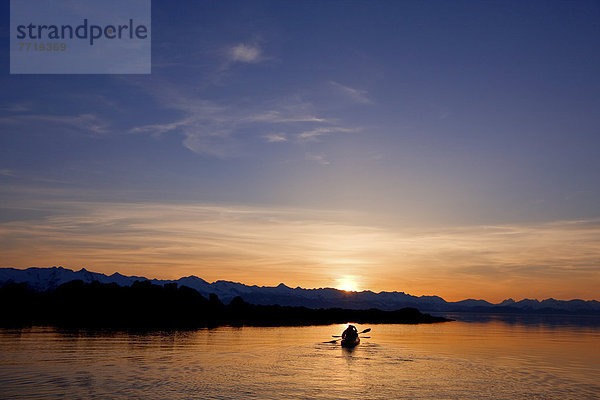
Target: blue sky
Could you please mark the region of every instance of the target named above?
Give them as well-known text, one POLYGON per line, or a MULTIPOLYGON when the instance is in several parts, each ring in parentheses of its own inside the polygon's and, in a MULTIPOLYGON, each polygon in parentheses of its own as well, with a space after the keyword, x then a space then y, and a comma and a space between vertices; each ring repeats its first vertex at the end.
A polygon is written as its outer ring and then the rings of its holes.
MULTIPOLYGON (((487 298, 542 296, 592 297, 593 288, 581 282, 599 283, 600 153, 600 7, 597 2, 512 1, 350 2, 334 1, 238 2, 152 2, 152 75, 8 75, 8 40, 3 40, 0 112, 0 192, 4 266, 58 265, 168 277, 192 273, 210 280, 222 278, 260 284, 335 286, 337 277, 347 275, 360 288, 487 298), (169 210, 170 220, 222 227, 203 231, 168 228, 150 210, 169 210), (145 237, 117 252, 111 236, 145 237), (470 292, 462 295, 447 280, 471 280, 470 292), (283 234, 299 247, 281 255, 283 234), (543 282, 534 289, 514 284, 537 277, 543 282), (258 233, 246 242, 231 236, 245 230, 258 233), (177 249, 157 245, 157 237, 178 242, 177 249), (331 233, 319 243, 303 239, 331 233), (220 251, 203 251, 214 244, 220 251), (232 256, 249 243, 245 253, 232 256)), ((8 38, 8 3, 2 3, 2 37, 8 38)))

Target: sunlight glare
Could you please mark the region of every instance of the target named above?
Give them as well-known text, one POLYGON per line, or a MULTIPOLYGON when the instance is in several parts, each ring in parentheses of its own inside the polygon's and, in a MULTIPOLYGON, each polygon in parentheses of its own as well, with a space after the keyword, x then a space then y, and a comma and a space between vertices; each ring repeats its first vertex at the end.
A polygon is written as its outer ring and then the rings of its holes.
POLYGON ((346 275, 341 278, 337 280, 337 284, 336 287, 341 290, 348 291, 346 292, 353 291, 358 291, 357 283, 354 277, 346 275))

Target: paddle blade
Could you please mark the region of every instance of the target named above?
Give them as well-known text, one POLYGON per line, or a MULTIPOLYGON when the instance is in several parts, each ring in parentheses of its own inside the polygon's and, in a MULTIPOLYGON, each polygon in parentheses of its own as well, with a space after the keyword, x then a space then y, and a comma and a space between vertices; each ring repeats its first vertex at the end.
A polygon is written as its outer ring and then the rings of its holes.
POLYGON ((372 331, 371 330, 371 328, 368 328, 366 329, 361 332, 358 333, 362 333, 360 334, 365 333, 372 331))
POLYGON ((336 339, 334 340, 323 342, 324 343, 335 343, 340 339, 336 339))
POLYGON ((342 336, 340 335, 332 335, 332 337, 340 338, 342 336))

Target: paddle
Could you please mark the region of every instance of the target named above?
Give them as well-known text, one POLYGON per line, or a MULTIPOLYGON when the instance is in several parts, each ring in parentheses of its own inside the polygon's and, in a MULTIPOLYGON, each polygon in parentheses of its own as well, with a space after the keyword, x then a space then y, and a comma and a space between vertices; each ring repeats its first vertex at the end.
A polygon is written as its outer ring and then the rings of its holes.
POLYGON ((334 340, 323 342, 324 343, 335 343, 340 339, 336 339, 334 340))

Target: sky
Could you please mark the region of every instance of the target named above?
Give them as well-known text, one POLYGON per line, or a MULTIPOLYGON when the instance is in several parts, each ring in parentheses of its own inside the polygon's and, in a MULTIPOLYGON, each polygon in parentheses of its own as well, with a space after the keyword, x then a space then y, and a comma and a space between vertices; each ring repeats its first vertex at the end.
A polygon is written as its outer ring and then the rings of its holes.
POLYGON ((9 2, 2 2, 0 100, 0 267, 51 266, 170 279, 193 275, 212 281, 221 279, 253 284, 406 292, 415 295, 439 295, 447 300, 524 298, 599 299, 600 270, 600 4, 595 1, 183 1, 152 1, 152 72, 148 75, 9 75, 9 2))

